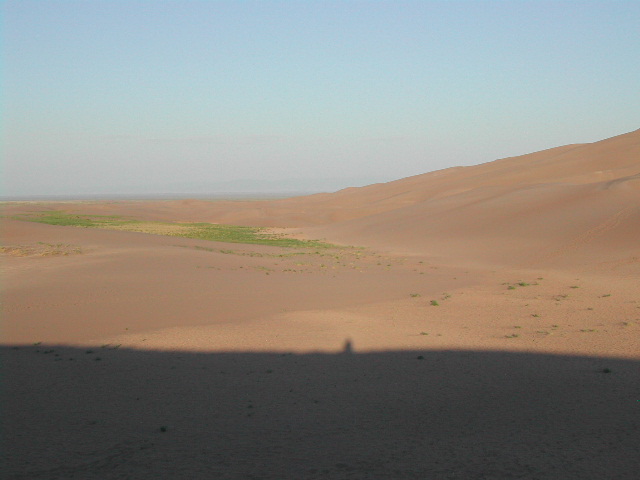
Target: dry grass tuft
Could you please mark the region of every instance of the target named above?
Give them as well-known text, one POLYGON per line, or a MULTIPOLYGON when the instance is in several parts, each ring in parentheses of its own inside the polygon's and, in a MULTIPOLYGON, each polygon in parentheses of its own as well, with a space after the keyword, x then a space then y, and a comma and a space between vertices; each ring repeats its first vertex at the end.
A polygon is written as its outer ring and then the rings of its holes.
POLYGON ((82 253, 82 249, 78 246, 67 244, 52 244, 41 242, 36 243, 38 244, 28 245, 6 246, 0 246, 0 253, 5 255, 17 257, 39 257, 62 256, 74 255, 82 253))

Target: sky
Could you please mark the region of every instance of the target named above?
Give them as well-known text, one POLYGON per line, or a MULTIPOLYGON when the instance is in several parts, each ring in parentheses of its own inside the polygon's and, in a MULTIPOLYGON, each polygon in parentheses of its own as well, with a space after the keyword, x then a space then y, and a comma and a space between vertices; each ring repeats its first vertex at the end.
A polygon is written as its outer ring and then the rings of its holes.
POLYGON ((161 193, 205 194, 232 191, 333 191, 340 188, 393 180, 454 166, 472 165, 562 145, 596 141, 640 128, 640 1, 625 1, 253 1, 22 0, 2 2, 1 123, 2 142, 2 196, 161 193))

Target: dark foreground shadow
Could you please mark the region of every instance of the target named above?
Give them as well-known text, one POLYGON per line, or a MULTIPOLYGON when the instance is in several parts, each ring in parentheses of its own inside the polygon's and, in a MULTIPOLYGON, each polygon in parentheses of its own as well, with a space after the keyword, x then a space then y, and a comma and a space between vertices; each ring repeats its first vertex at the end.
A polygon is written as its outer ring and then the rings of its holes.
POLYGON ((105 348, 82 349, 42 345, 1 348, 3 371, 2 436, 4 479, 70 479, 161 478, 182 479, 636 479, 640 470, 640 362, 611 359, 494 352, 416 352, 398 351, 366 354, 192 353, 145 352, 105 348))

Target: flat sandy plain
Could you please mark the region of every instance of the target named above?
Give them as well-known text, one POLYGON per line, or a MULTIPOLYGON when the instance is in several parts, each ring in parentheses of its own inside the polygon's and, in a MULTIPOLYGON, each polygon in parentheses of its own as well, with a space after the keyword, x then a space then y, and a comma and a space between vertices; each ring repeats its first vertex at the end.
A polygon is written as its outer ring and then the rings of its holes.
POLYGON ((201 201, 10 202, 2 205, 2 405, 3 479, 211 478, 216 479, 636 479, 640 468, 640 130, 592 144, 572 145, 475 166, 443 170, 387 183, 304 197, 259 201, 201 201), (331 242, 335 248, 288 248, 25 222, 9 217, 46 210, 171 222, 201 222, 268 227, 282 235, 331 242))

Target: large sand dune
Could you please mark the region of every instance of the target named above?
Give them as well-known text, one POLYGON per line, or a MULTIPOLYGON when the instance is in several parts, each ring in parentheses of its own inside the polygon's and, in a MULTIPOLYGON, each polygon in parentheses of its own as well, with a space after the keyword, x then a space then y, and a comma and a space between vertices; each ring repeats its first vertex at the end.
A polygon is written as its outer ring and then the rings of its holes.
POLYGON ((563 147, 471 167, 451 169, 418 176, 383 185, 341 192, 346 205, 359 204, 370 211, 316 232, 347 241, 365 238, 372 245, 443 256, 455 261, 497 263, 507 265, 537 265, 560 264, 575 267, 637 261, 638 243, 640 236, 640 130, 592 144, 563 147))
POLYGON ((640 468, 639 377, 640 355, 640 130, 591 144, 572 145, 470 167, 453 168, 386 183, 299 198, 258 201, 19 202, 3 204, 5 215, 51 210, 178 222, 196 221, 263 226, 303 238, 323 238, 342 247, 310 250, 217 242, 119 231, 45 225, 3 218, 2 230, 3 449, 5 478, 294 478, 541 478, 636 478, 640 468))

